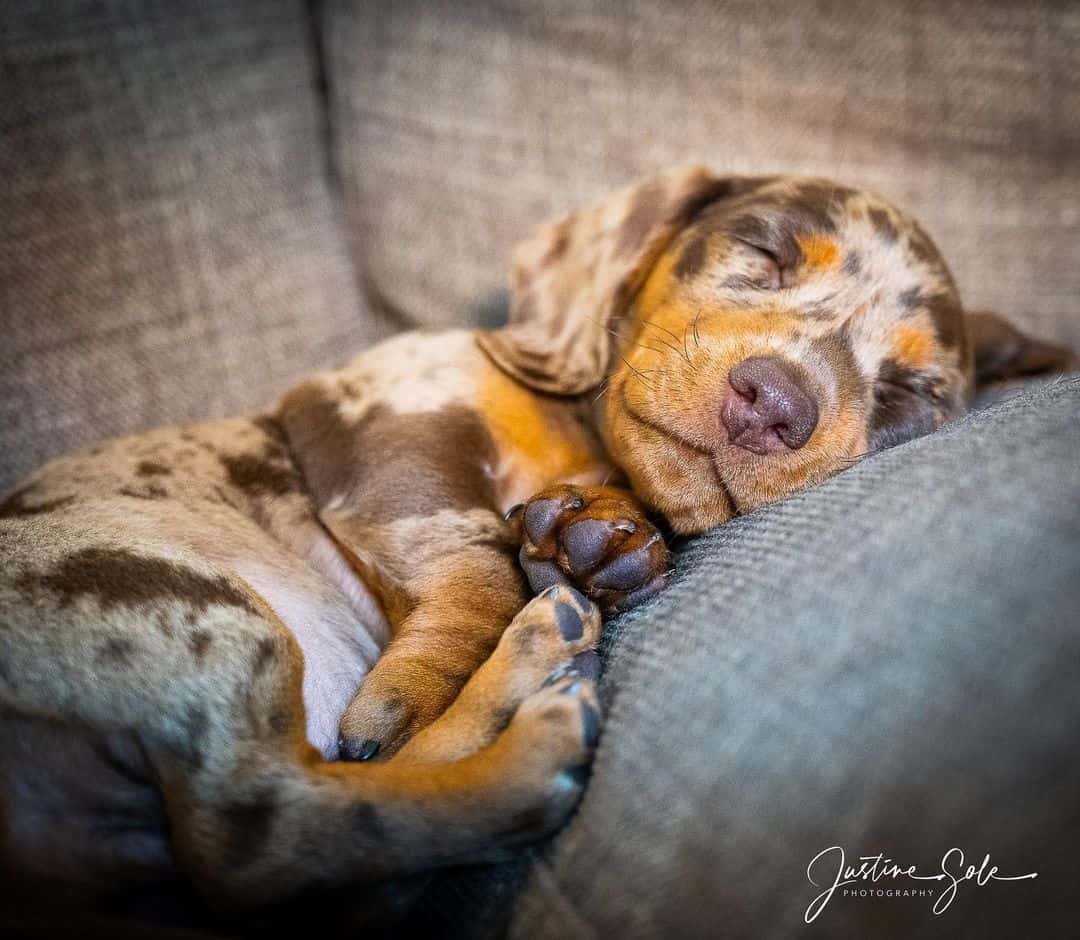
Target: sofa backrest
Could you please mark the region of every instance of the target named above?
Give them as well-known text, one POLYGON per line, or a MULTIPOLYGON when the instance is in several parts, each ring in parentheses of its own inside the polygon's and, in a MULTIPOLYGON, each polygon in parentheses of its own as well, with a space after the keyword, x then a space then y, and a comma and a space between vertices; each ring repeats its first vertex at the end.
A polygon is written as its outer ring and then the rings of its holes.
POLYGON ((638 0, 631 2, 504 0, 331 0, 324 15, 336 145, 360 264, 371 288, 423 324, 458 321, 505 284, 508 253, 532 226, 668 165, 701 160, 723 173, 808 173, 836 177, 877 190, 918 215, 949 259, 968 305, 1005 311, 1037 331, 1080 347, 1080 123, 1080 20, 1073 5, 1051 2, 841 2, 638 0))
POLYGON ((107 2, 90 4, 27 2, 0 6, 0 491, 48 458, 100 438, 167 423, 237 413, 260 406, 301 375, 369 341, 372 328, 358 303, 353 269, 341 236, 340 202, 331 196, 313 32, 303 4, 270 0, 196 4, 107 2))

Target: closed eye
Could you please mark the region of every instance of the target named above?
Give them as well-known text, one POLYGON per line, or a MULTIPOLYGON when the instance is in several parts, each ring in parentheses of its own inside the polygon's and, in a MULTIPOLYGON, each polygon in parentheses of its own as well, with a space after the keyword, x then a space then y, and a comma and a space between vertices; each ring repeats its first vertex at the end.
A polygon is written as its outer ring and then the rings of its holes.
POLYGON ((883 366, 874 389, 874 401, 870 424, 869 442, 871 452, 892 447, 932 432, 938 426, 938 410, 932 398, 913 387, 919 382, 911 382, 910 371, 888 361, 883 366))
POLYGON ((776 290, 784 286, 784 274, 779 258, 770 250, 743 238, 736 237, 735 240, 742 250, 738 252, 742 269, 736 277, 738 281, 746 285, 769 290, 776 290))

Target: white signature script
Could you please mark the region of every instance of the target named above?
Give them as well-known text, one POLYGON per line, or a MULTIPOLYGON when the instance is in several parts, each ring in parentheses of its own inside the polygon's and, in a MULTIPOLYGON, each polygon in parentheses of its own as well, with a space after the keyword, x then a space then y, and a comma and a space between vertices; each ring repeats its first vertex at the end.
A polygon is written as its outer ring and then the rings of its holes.
POLYGON ((1015 881, 1035 879, 1038 872, 1011 876, 999 874, 999 868, 991 863, 989 854, 985 855, 980 865, 965 865, 964 851, 956 847, 949 849, 942 858, 939 872, 931 874, 918 874, 915 865, 903 866, 882 854, 858 857, 858 865, 848 865, 842 846, 832 846, 817 854, 807 866, 807 876, 811 884, 819 888, 828 885, 808 906, 804 918, 808 925, 819 916, 838 889, 860 882, 876 883, 884 879, 908 878, 914 881, 933 881, 945 883, 932 908, 934 915, 940 915, 951 905, 962 882, 974 880, 980 888, 992 881, 1015 881))

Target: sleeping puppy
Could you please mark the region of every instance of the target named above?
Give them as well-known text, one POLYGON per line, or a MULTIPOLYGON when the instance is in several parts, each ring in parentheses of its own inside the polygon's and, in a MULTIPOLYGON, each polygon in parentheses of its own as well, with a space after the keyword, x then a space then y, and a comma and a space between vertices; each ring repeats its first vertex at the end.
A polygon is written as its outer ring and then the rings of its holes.
POLYGON ((915 221, 874 195, 819 180, 718 177, 695 167, 655 178, 543 229, 516 254, 511 325, 490 332, 401 335, 294 389, 264 415, 145 433, 51 463, 8 498, 0 512, 0 771, 3 775, 2 852, 12 870, 93 887, 163 877, 177 867, 220 904, 256 905, 314 885, 379 879, 484 857, 557 828, 576 803, 600 724, 595 689, 600 614, 630 608, 663 588, 671 563, 657 521, 676 533, 697 533, 824 479, 869 453, 931 431, 963 410, 978 380, 1066 368, 1067 351, 1029 339, 991 316, 965 316, 948 269, 915 221))

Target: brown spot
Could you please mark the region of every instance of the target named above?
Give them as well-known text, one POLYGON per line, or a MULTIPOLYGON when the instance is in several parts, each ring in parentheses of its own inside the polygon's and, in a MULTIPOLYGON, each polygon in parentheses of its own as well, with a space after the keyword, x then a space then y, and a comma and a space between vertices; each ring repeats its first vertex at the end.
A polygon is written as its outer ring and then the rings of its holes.
POLYGON ((188 644, 192 652, 199 660, 203 659, 212 643, 212 636, 207 630, 195 630, 188 636, 188 644))
POLYGON ((742 195, 760 187, 769 178, 759 177, 728 177, 714 178, 708 177, 698 181, 691 189, 680 194, 679 199, 670 214, 669 224, 676 229, 684 228, 697 218, 708 206, 719 201, 742 195))
POLYGON ((890 242, 895 242, 898 237, 898 232, 888 212, 881 208, 875 207, 868 210, 868 217, 874 229, 881 237, 890 242))
POLYGON ((550 243, 540 263, 542 268, 558 262, 565 252, 569 244, 572 222, 569 218, 554 226, 550 234, 550 243))
POLYGON ((225 504, 234 509, 239 508, 238 501, 232 497, 221 487, 216 485, 212 488, 217 501, 225 504))
POLYGON ((849 251, 846 256, 842 268, 843 273, 853 277, 858 275, 861 270, 861 259, 858 253, 853 251, 849 251))
POLYGON ((357 838, 362 838, 370 840, 377 845, 385 839, 385 829, 377 809, 366 801, 357 801, 349 813, 349 831, 356 834, 357 838))
POLYGON ((158 612, 155 618, 155 623, 159 631, 165 636, 170 639, 175 638, 175 630, 169 613, 163 612, 158 612))
POLYGON ((127 638, 111 638, 103 644, 98 653, 98 661, 116 667, 120 667, 129 665, 134 648, 134 644, 127 638))
POLYGON ((256 646, 255 656, 253 662, 253 676, 260 676, 266 669, 277 657, 276 643, 272 637, 264 637, 259 640, 256 646))
POLYGON ((690 240, 683 248, 674 269, 675 276, 682 281, 697 275, 704 266, 707 256, 707 237, 702 234, 690 240))
POLYGON ((44 589, 56 595, 63 607, 82 597, 94 597, 103 610, 124 606, 134 606, 168 600, 179 602, 202 613, 211 605, 231 606, 252 614, 259 613, 252 600, 223 576, 208 576, 168 560, 138 554, 124 549, 91 547, 72 552, 46 573, 27 572, 17 582, 20 589, 30 592, 44 589))
POLYGON ((914 286, 902 292, 897 296, 897 300, 900 306, 910 311, 919 308, 923 303, 920 286, 914 286))
POLYGON ((210 727, 209 716, 205 706, 195 703, 190 703, 183 710, 179 716, 177 723, 179 727, 178 739, 170 745, 171 749, 186 763, 191 770, 199 770, 204 764, 205 741, 210 727))
POLYGON ((269 415, 263 414, 252 419, 252 424, 258 428, 267 436, 282 446, 286 443, 285 433, 279 422, 269 415))
POLYGON ((143 460, 137 465, 136 469, 137 475, 144 476, 169 475, 173 472, 171 468, 157 462, 148 460, 143 460))
POLYGON ((930 316, 939 342, 945 348, 961 348, 965 338, 962 308, 957 300, 947 292, 938 292, 924 299, 923 304, 930 316))
POLYGON ((493 735, 498 734, 505 730, 516 713, 517 709, 515 705, 503 705, 492 711, 489 717, 489 725, 490 731, 493 735))
POLYGON ((358 524, 377 524, 408 516, 429 516, 442 509, 465 509, 494 506, 493 484, 483 468, 496 462, 495 444, 483 418, 470 408, 454 404, 433 412, 398 415, 382 405, 373 406, 359 421, 351 424, 342 420, 334 398, 312 382, 288 395, 282 405, 282 419, 305 478, 320 504, 338 496, 352 499, 342 513, 358 524))
POLYGON ((843 210, 851 198, 857 195, 856 191, 849 187, 824 181, 811 181, 800 185, 796 193, 791 199, 791 204, 802 212, 814 217, 817 228, 824 228, 829 231, 835 231, 835 217, 837 212, 843 210))
POLYGON ((290 727, 290 723, 288 715, 283 712, 274 712, 269 717, 268 722, 272 732, 278 735, 283 735, 287 733, 290 727))
POLYGON ((298 490, 301 486, 299 476, 294 468, 286 462, 266 458, 250 454, 221 455, 220 460, 228 475, 230 483, 243 491, 259 495, 281 495, 298 490))
POLYGON ((252 863, 269 842, 275 810, 273 794, 269 790, 249 801, 232 803, 223 808, 223 817, 228 827, 228 839, 225 849, 227 863, 239 867, 244 867, 252 863))
POLYGON ((76 496, 70 496, 47 500, 37 503, 31 504, 26 501, 36 487, 31 485, 14 492, 0 507, 0 518, 18 518, 45 514, 69 505, 75 501, 76 496))
POLYGON ((813 340, 812 344, 816 352, 826 359, 834 374, 840 399, 846 403, 864 401, 867 390, 866 382, 858 366, 852 347, 849 332, 842 326, 841 329, 813 340))
POLYGON ((652 232, 663 222, 665 209, 667 203, 665 186, 658 182, 653 182, 642 185, 635 195, 630 209, 619 228, 617 236, 616 252, 621 255, 632 255, 643 247, 652 232))

